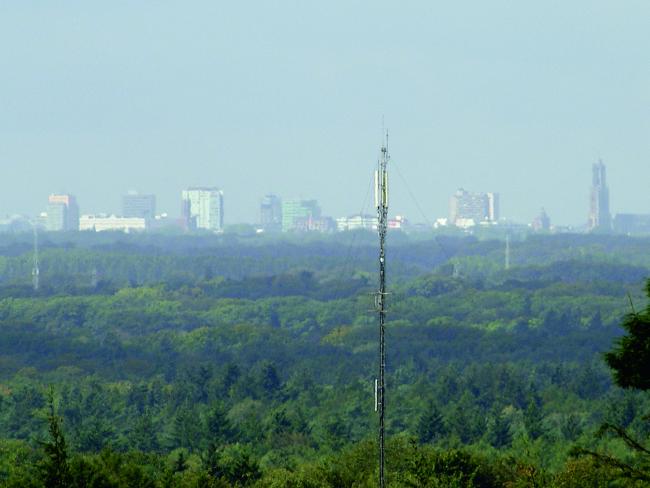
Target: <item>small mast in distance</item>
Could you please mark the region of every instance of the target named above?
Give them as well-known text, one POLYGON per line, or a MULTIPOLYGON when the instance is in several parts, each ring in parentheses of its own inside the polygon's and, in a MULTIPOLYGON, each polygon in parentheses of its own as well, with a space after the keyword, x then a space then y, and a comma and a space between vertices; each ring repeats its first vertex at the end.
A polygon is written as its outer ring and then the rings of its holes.
POLYGON ((32 280, 32 286, 34 291, 39 291, 40 281, 39 256, 38 253, 38 233, 37 224, 33 222, 33 257, 32 280))
POLYGON ((379 430, 378 434, 379 452, 379 488, 385 488, 384 468, 385 464, 385 411, 386 406, 385 381, 386 350, 385 345, 386 293, 386 268, 385 241, 387 230, 388 204, 388 180, 387 165, 390 158, 388 151, 388 134, 385 132, 385 140, 381 148, 381 152, 377 170, 375 172, 375 203, 378 213, 379 255, 379 287, 375 297, 375 303, 379 318, 379 378, 375 382, 375 409, 379 415, 379 430))

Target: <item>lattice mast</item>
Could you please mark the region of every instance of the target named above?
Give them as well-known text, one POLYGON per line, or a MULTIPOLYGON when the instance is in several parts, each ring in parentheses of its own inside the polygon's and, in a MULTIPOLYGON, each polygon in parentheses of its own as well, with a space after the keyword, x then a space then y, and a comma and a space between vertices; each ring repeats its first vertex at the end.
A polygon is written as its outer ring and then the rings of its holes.
POLYGON ((384 143, 381 148, 381 152, 375 176, 375 203, 378 214, 378 229, 380 249, 379 254, 379 288, 375 297, 375 303, 379 318, 379 377, 376 381, 375 390, 376 403, 375 408, 378 412, 379 420, 378 442, 379 446, 379 488, 385 488, 385 417, 386 405, 385 382, 386 350, 385 343, 386 295, 386 268, 385 241, 387 230, 388 206, 388 178, 387 167, 390 157, 388 151, 388 135, 386 134, 384 143))
POLYGON ((37 227, 34 223, 33 228, 33 257, 32 280, 32 284, 34 291, 38 291, 40 283, 39 255, 38 254, 38 232, 37 227))

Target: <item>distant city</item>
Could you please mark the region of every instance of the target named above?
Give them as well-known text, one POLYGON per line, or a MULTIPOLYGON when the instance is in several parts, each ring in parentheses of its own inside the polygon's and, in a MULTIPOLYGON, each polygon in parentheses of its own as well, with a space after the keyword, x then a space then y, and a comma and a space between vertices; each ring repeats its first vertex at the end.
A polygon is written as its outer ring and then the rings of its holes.
MULTIPOLYGON (((180 195, 180 218, 172 218, 166 213, 157 213, 156 195, 130 192, 122 196, 122 210, 120 214, 82 214, 76 198, 71 194, 50 194, 44 211, 34 217, 15 215, 0 221, 0 232, 18 232, 36 230, 51 232, 71 231, 88 232, 112 231, 127 232, 158 232, 171 231, 189 233, 198 232, 221 233, 228 229, 224 225, 224 197, 221 189, 207 186, 186 188, 180 195)), ((493 192, 473 192, 460 188, 450 196, 448 216, 434 219, 430 222, 416 224, 400 214, 389 220, 389 229, 411 232, 433 230, 446 230, 470 233, 489 228, 509 230, 516 229, 542 233, 583 231, 587 232, 624 234, 631 235, 650 234, 650 214, 620 213, 613 217, 610 212, 609 191, 606 180, 606 166, 600 161, 593 165, 588 217, 585 226, 580 228, 552 226, 551 219, 543 208, 530 223, 516 223, 500 217, 500 194, 493 192)), ((377 215, 361 213, 336 218, 324 215, 316 199, 284 199, 274 194, 267 194, 261 198, 258 223, 237 225, 255 233, 332 233, 364 229, 377 230, 377 215)))

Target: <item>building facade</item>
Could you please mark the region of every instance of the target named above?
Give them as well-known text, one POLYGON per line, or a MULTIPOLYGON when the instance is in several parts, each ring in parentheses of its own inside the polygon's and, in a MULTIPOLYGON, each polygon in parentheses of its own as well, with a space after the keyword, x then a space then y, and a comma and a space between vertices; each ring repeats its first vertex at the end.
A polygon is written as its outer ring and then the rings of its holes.
POLYGON ((321 210, 316 200, 286 200, 282 202, 282 232, 311 230, 316 221, 321 220, 321 210))
POLYGON ((378 229, 378 217, 374 215, 357 214, 349 217, 338 218, 336 219, 337 231, 346 231, 363 229, 374 231, 378 229))
POLYGON ((600 161, 592 166, 592 185, 590 195, 590 209, 588 226, 590 231, 595 231, 606 232, 611 231, 612 226, 609 202, 609 192, 606 180, 606 168, 602 161, 600 161))
POLYGON ((631 235, 646 235, 650 234, 650 214, 617 214, 613 220, 613 228, 616 233, 631 235))
POLYGON ((400 215, 396 215, 394 219, 388 219, 387 226, 389 230, 404 230, 408 228, 409 224, 408 219, 404 216, 400 215))
POLYGON ((497 222, 500 217, 500 198, 498 193, 489 192, 486 193, 487 199, 487 216, 487 220, 492 223, 497 222))
POLYGON ((269 232, 276 232, 282 230, 282 199, 278 196, 273 194, 269 194, 264 196, 260 205, 260 222, 262 230, 269 232))
POLYGON ((196 229, 209 230, 217 232, 223 231, 224 224, 223 201, 223 192, 217 188, 211 187, 194 187, 182 191, 182 214, 188 229, 196 229))
POLYGON ((551 227, 551 222, 549 217, 544 208, 542 208, 539 215, 534 219, 531 225, 532 229, 537 232, 546 232, 550 231, 551 227))
POLYGON ((461 226, 473 225, 477 225, 484 222, 491 223, 498 222, 500 209, 499 193, 478 193, 470 192, 460 188, 450 197, 449 212, 449 224, 454 225, 464 224, 461 226))
POLYGON ((47 231, 68 231, 79 230, 79 209, 75 196, 68 194, 51 194, 48 199, 46 226, 47 231))
POLYGON ((149 222, 156 218, 156 196, 152 194, 146 194, 130 193, 122 197, 122 216, 128 218, 141 218, 149 222))
POLYGON ((124 232, 143 231, 147 228, 147 223, 146 219, 139 217, 120 217, 113 215, 82 215, 79 221, 79 230, 84 231, 93 231, 97 232, 106 231, 120 231, 124 232))

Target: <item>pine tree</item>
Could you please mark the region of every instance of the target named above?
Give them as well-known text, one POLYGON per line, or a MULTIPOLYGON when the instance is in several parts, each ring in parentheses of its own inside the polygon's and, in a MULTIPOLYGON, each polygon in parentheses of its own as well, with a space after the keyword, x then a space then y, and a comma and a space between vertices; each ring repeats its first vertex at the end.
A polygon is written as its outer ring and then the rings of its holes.
POLYGON ((423 444, 432 442, 443 434, 445 429, 443 417, 436 405, 432 402, 430 402, 426 411, 420 418, 417 428, 417 433, 419 441, 423 444))
MULTIPOLYGON (((613 350, 605 354, 605 360, 614 373, 615 382, 622 387, 643 390, 650 390, 650 306, 643 312, 639 313, 633 312, 625 317, 621 326, 628 332, 618 340, 613 350)), ((650 298, 650 279, 646 286, 646 293, 650 298)))
POLYGON ((269 395, 273 395, 280 389, 281 385, 281 381, 278 374, 276 367, 273 363, 266 363, 263 367, 261 373, 261 385, 264 391, 269 395))
POLYGON ((50 390, 48 398, 49 413, 47 418, 48 422, 48 429, 50 440, 42 444, 45 454, 45 458, 41 467, 44 486, 47 488, 66 488, 71 486, 72 481, 68 459, 67 448, 62 426, 62 419, 55 414, 53 392, 50 390))
POLYGON ((510 431, 510 422, 503 413, 496 410, 493 413, 491 421, 489 422, 487 436, 488 440, 493 447, 499 449, 510 446, 512 440, 512 435, 510 431))
POLYGON ((534 440, 538 438, 544 434, 543 421, 543 414, 538 402, 534 399, 532 399, 524 412, 524 424, 529 437, 534 440))
POLYGON ((238 380, 241 375, 241 372, 239 368, 236 364, 231 363, 227 365, 227 366, 223 376, 222 383, 222 395, 228 395, 231 388, 238 380))
MULTIPOLYGON (((645 391, 650 391, 650 305, 643 312, 637 313, 633 308, 632 312, 624 317, 622 326, 628 333, 617 340, 613 350, 605 354, 605 361, 613 371, 615 382, 620 387, 645 391)), ((584 449, 577 449, 578 453, 590 455, 600 464, 610 466, 622 472, 622 476, 643 482, 645 487, 650 481, 650 446, 645 445, 645 440, 635 438, 626 428, 635 417, 635 406, 631 397, 627 396, 625 403, 616 405, 616 409, 611 416, 616 417, 614 422, 604 422, 601 426, 598 435, 612 434, 621 440, 634 452, 638 460, 634 463, 630 463, 626 460, 596 451, 584 449)), ((646 294, 650 299, 650 279, 646 283, 646 294)), ((650 415, 644 415, 643 420, 650 421, 650 415)))
POLYGON ((210 436, 210 442, 218 446, 228 443, 232 434, 233 429, 231 424, 227 417, 227 411, 222 402, 216 402, 208 414, 206 421, 206 426, 210 436))
POLYGON ((175 473, 182 472, 188 469, 187 458, 184 450, 179 450, 178 455, 174 464, 173 471, 175 473))

